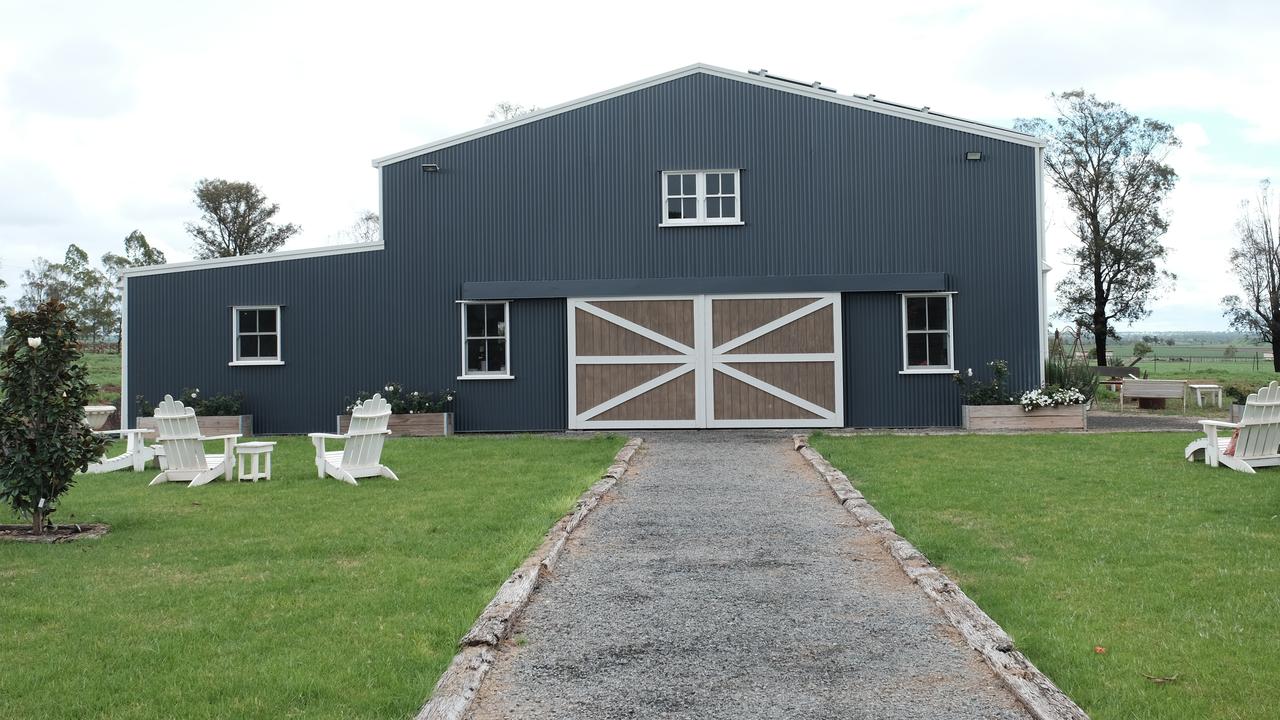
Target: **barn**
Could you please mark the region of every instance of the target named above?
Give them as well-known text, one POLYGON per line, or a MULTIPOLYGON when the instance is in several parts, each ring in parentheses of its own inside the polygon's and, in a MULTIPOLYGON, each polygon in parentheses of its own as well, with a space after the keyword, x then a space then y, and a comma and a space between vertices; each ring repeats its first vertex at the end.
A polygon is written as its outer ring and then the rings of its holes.
POLYGON ((392 381, 423 390, 453 388, 458 431, 529 431, 626 428, 945 426, 961 421, 954 372, 1007 359, 1015 390, 1042 382, 1046 323, 1040 140, 1014 131, 772 75, 696 64, 508 121, 375 159, 383 223, 381 241, 133 269, 124 276, 124 397, 156 398, 186 386, 206 393, 244 391, 258 433, 295 433, 330 429, 350 396, 392 381))

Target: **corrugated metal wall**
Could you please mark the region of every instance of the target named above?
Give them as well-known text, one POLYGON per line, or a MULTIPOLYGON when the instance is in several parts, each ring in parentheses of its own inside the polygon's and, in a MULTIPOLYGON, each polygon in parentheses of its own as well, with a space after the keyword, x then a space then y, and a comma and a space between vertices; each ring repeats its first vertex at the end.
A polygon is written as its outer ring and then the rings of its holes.
MULTIPOLYGON (((521 430, 565 428, 565 324, 563 300, 523 300, 512 305, 513 381, 461 381, 457 305, 463 281, 945 272, 955 292, 956 355, 961 368, 1000 358, 1010 360, 1018 388, 1036 383, 1040 332, 1037 314, 1034 149, 706 75, 693 75, 382 168, 385 251, 132 278, 130 282, 129 392, 155 396, 187 385, 209 392, 244 389, 261 432, 299 432, 329 428, 345 397, 392 379, 422 389, 457 388, 459 430, 521 430), (743 226, 659 228, 661 170, 741 167, 743 226), (284 303, 284 368, 229 367, 231 304, 284 303), (963 160, 971 149, 984 152, 981 163, 963 160), (439 163, 440 173, 422 173, 423 162, 439 163)), ((955 424, 959 417, 956 392, 947 376, 901 376, 900 311, 896 294, 845 295, 847 419, 853 425, 955 424)))

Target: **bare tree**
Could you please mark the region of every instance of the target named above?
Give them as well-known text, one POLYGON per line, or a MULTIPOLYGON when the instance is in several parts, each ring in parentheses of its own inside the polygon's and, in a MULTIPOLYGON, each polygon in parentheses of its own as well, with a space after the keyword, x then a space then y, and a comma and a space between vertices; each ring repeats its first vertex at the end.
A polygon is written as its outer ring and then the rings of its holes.
POLYGON ((1238 239, 1229 256, 1230 265, 1243 291, 1243 295, 1227 295, 1222 301, 1225 316, 1233 329, 1249 334, 1253 339, 1271 344, 1274 370, 1280 373, 1280 239, 1277 235, 1277 226, 1280 222, 1280 209, 1273 207, 1269 181, 1263 181, 1260 185, 1257 201, 1243 203, 1241 215, 1236 225, 1238 239))
POLYGON ((534 113, 540 109, 536 106, 525 106, 507 101, 503 101, 496 104, 487 117, 487 123, 493 123, 506 121, 534 113))
POLYGON ((352 243, 364 243, 377 242, 381 236, 380 218, 378 214, 370 210, 366 210, 361 212, 354 223, 348 228, 338 233, 337 238, 339 242, 352 243))
POLYGON ((1161 206, 1178 179, 1173 169, 1165 161, 1170 151, 1180 145, 1169 124, 1137 117, 1115 103, 1103 101, 1080 89, 1053 96, 1060 116, 1054 120, 1018 120, 1017 129, 1049 139, 1044 163, 1053 182, 1066 196, 1068 206, 1075 216, 1072 230, 1081 243, 1068 252, 1073 269, 1057 286, 1062 317, 1089 328, 1095 342, 1098 364, 1105 365, 1107 338, 1116 338, 1115 322, 1138 320, 1149 314, 1147 303, 1158 290, 1172 284, 1176 277, 1161 267, 1168 254, 1161 241, 1169 223, 1161 206))
POLYGON ((194 190, 196 204, 202 214, 200 223, 186 223, 187 232, 196 240, 195 249, 199 258, 228 257, 272 252, 279 249, 291 237, 301 230, 294 224, 277 225, 272 221, 279 210, 279 205, 269 201, 257 186, 249 182, 233 182, 215 178, 199 180, 194 190))

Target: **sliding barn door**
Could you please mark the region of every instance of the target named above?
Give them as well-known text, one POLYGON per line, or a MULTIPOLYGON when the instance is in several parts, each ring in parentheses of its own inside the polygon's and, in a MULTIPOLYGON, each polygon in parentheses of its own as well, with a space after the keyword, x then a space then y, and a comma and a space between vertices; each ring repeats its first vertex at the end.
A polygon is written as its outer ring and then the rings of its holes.
POLYGON ((843 400, 840 338, 840 297, 837 293, 781 296, 715 296, 708 299, 711 333, 709 427, 837 427, 843 424, 843 400))
POLYGON ((839 427, 843 422, 839 294, 797 294, 568 300, 569 382, 569 428, 578 429, 740 427, 839 427))

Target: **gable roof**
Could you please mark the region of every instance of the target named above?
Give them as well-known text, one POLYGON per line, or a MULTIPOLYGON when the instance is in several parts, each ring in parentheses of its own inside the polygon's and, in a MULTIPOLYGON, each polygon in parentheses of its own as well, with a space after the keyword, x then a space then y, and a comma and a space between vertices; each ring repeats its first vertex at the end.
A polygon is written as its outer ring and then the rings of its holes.
POLYGON ((1028 146, 1042 147, 1046 144, 1042 139, 1014 130, 934 112, 928 107, 916 108, 876 99, 875 96, 841 95, 817 83, 810 85, 768 74, 764 71, 745 73, 696 62, 691 65, 564 103, 513 119, 497 123, 374 159, 371 164, 376 168, 506 130, 680 78, 699 73, 769 88, 834 103, 1028 146))

